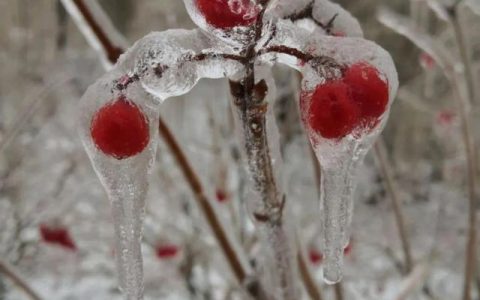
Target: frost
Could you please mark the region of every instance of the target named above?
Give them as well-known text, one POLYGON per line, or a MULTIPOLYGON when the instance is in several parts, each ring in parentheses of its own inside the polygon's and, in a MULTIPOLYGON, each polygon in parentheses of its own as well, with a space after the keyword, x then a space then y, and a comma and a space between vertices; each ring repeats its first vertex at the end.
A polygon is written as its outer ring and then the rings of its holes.
POLYGON ((306 29, 317 34, 328 34, 336 36, 363 37, 363 31, 358 21, 347 11, 337 4, 327 0, 302 0, 298 1, 280 0, 272 8, 273 14, 284 19, 289 19, 293 21, 298 25, 306 29))

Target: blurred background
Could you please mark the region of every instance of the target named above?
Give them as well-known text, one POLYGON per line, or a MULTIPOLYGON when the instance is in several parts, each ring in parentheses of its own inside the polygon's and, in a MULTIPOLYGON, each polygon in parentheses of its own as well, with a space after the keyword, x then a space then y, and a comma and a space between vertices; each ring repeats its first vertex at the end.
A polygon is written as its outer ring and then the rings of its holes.
MULTIPOLYGON (((107 197, 88 160, 75 129, 77 102, 87 87, 104 72, 97 53, 91 49, 58 0, 0 0, 0 260, 9 265, 35 290, 46 299, 120 299, 114 262, 113 231, 107 197)), ((367 38, 377 42, 391 53, 399 71, 401 87, 383 138, 396 189, 405 217, 405 226, 415 264, 412 273, 405 272, 404 257, 390 197, 383 178, 372 154, 368 156, 359 176, 352 238, 345 254, 345 277, 341 287, 344 299, 459 299, 462 292, 468 217, 467 164, 462 138, 461 121, 451 83, 434 58, 376 20, 379 7, 386 7, 408 18, 413 25, 429 34, 455 64, 454 72, 464 72, 456 33, 451 23, 440 19, 424 0, 343 0, 339 2, 360 20, 367 38)), ((145 293, 147 299, 244 299, 221 256, 220 252, 192 198, 192 194, 167 148, 161 141, 156 168, 150 179, 144 237, 145 293)), ((162 114, 189 157, 228 229, 236 235, 253 263, 259 252, 254 232, 242 204, 246 196, 245 183, 247 179, 238 155, 238 145, 232 131, 227 81, 202 80, 189 95, 167 101, 162 110, 162 114)), ((298 226, 308 262, 326 299, 341 299, 334 289, 323 284, 321 278, 322 259, 316 214, 317 190, 314 166, 307 141, 297 116, 295 100, 297 84, 294 73, 278 66, 275 70, 279 93, 275 109, 279 126, 284 160, 284 186, 289 198, 293 223, 298 226)), ((149 32, 175 28, 194 28, 181 0, 99 0, 117 28, 131 44, 149 32)), ((470 6, 461 4, 455 16, 460 22, 474 80, 475 97, 468 108, 473 122, 472 130, 477 145, 480 137, 479 117, 480 99, 480 15, 470 6)), ((29 299, 8 277, 0 273, 0 299, 16 300, 29 299)), ((477 255, 473 296, 480 300, 480 262, 477 255)))

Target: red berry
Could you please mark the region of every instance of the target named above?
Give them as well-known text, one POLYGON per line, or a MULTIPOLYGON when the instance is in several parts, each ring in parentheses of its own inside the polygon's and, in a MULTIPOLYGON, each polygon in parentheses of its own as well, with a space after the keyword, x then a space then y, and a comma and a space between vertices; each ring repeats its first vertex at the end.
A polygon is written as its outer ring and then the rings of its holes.
POLYGON ((431 56, 427 53, 423 52, 420 56, 420 64, 424 69, 431 70, 435 67, 436 63, 433 57, 431 56))
POLYGON ((107 155, 120 159, 124 159, 135 155, 143 151, 149 142, 149 128, 147 119, 138 106, 121 96, 112 103, 107 104, 97 111, 93 119, 91 126, 91 136, 97 148, 107 155))
POLYGON ((344 255, 347 256, 352 252, 353 247, 352 242, 352 238, 344 249, 344 255))
POLYGON ((351 132, 357 125, 359 118, 359 109, 351 99, 348 86, 343 82, 336 80, 318 86, 313 94, 308 112, 308 122, 312 130, 318 133, 325 138, 332 139, 342 138, 351 132))
POLYGON ((436 119, 438 124, 442 126, 449 126, 455 121, 456 117, 456 116, 455 112, 448 110, 444 110, 439 112, 438 111, 436 119))
POLYGON ((167 245, 169 244, 165 245, 159 246, 156 248, 156 254, 158 258, 163 260, 167 259, 171 259, 175 257, 178 253, 180 249, 175 245, 167 245))
POLYGON ((248 26, 253 24, 256 20, 257 15, 259 11, 255 4, 248 0, 196 0, 196 4, 199 11, 205 18, 208 24, 216 28, 225 29, 230 29, 239 26, 248 26))
POLYGON ((305 120, 311 129, 327 139, 340 139, 351 133, 358 128, 370 129, 376 126, 379 118, 383 115, 387 108, 389 98, 388 85, 380 76, 379 72, 372 66, 366 63, 358 63, 349 67, 345 72, 343 78, 330 81, 318 86, 311 95, 302 95, 301 105, 309 105, 305 120), (304 99, 310 97, 309 101, 304 99))
POLYGON ((381 78, 377 69, 366 63, 357 63, 347 69, 344 75, 344 82, 349 86, 352 96, 354 102, 360 107, 362 123, 367 128, 372 128, 376 125, 378 118, 382 116, 386 109, 388 104, 389 97, 388 84, 381 78))
POLYGON ((45 243, 56 245, 75 252, 77 248, 67 229, 62 227, 51 227, 42 223, 39 227, 40 234, 42 239, 45 243))
POLYGON ((317 250, 315 249, 310 249, 309 254, 309 258, 311 263, 315 265, 321 264, 323 260, 323 254, 317 250))
POLYGON ((225 191, 224 191, 221 189, 217 189, 216 193, 216 197, 217 201, 221 203, 226 201, 228 197, 228 196, 225 191))

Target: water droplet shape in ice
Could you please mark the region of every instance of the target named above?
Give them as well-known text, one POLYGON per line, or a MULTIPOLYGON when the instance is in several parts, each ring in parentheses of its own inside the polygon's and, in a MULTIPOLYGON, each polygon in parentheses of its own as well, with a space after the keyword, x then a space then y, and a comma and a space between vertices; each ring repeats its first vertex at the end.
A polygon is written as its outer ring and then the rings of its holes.
POLYGON ((321 196, 321 216, 323 232, 324 276, 325 282, 332 284, 342 279, 343 251, 349 240, 350 227, 353 205, 354 180, 355 172, 371 144, 381 130, 376 130, 383 121, 382 116, 388 111, 389 97, 389 83, 376 68, 367 62, 359 62, 343 68, 340 76, 322 82, 311 91, 302 92, 300 105, 302 113, 302 120, 306 125, 309 136, 322 167, 321 196))
POLYGON ((149 125, 143 113, 138 106, 128 100, 123 96, 121 96, 112 103, 108 103, 99 109, 93 117, 91 128, 91 136, 97 148, 107 155, 112 156, 120 160, 133 156, 143 151, 149 142, 149 125))
POLYGON ((112 216, 115 232, 115 257, 117 265, 120 289, 123 293, 126 300, 138 300, 143 299, 143 265, 141 251, 142 229, 146 194, 148 186, 148 174, 151 169, 157 146, 157 127, 159 114, 157 101, 144 90, 138 80, 120 81, 124 83, 119 91, 119 79, 125 78, 126 72, 117 65, 115 69, 106 74, 90 87, 82 97, 79 118, 79 132, 92 164, 106 191, 111 204, 112 216))

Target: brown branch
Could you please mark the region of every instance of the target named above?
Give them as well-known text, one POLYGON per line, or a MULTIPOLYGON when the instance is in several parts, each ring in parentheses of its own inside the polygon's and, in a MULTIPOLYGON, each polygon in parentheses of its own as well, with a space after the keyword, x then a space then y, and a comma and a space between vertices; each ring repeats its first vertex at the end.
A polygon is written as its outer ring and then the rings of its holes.
POLYGON ((320 290, 317 285, 306 262, 303 254, 301 250, 299 249, 297 256, 299 269, 301 278, 303 282, 307 292, 312 300, 323 300, 320 290))
POLYGON ((233 102, 233 106, 237 114, 242 131, 242 135, 249 173, 253 182, 255 192, 258 196, 257 208, 253 215, 257 222, 257 229, 266 231, 265 245, 272 254, 274 262, 275 276, 278 281, 282 299, 289 300, 297 300, 297 293, 295 289, 292 269, 296 256, 291 253, 291 246, 288 242, 288 235, 283 218, 286 199, 285 195, 279 190, 274 173, 266 125, 266 116, 268 109, 268 104, 265 100, 268 92, 268 87, 265 81, 261 79, 257 84, 255 78, 255 60, 259 54, 255 49, 262 35, 264 7, 258 16, 256 24, 252 31, 254 39, 244 52, 245 58, 243 78, 239 81, 229 81, 233 102))
POLYGON ((336 300, 344 300, 344 297, 343 286, 340 282, 333 285, 333 286, 335 297, 336 300))
POLYGON ((184 153, 177 142, 169 129, 162 119, 159 120, 159 132, 165 141, 171 152, 181 169, 183 174, 194 194, 195 198, 212 230, 226 257, 230 266, 239 282, 243 283, 246 277, 246 272, 241 263, 228 239, 226 234, 213 208, 208 200, 198 177, 195 173, 184 153))
POLYGON ((391 199, 393 206, 397 228, 401 241, 404 254, 405 264, 405 270, 408 274, 412 269, 413 263, 411 252, 411 248, 408 237, 405 223, 405 219, 393 176, 390 164, 387 157, 384 143, 381 137, 374 146, 374 152, 381 174, 383 178, 385 187, 388 194, 391 199))
POLYGON ((0 273, 4 274, 7 277, 26 294, 28 295, 30 299, 35 300, 43 300, 43 298, 39 296, 39 294, 33 290, 31 286, 21 277, 16 273, 14 269, 5 262, 1 260, 0 261, 0 273))
POLYGON ((96 21, 92 13, 88 7, 83 0, 72 0, 76 6, 95 35, 98 39, 106 53, 107 58, 111 63, 115 63, 123 52, 123 48, 122 50, 121 47, 115 46, 111 39, 109 38, 107 34, 96 21))
POLYGON ((279 45, 277 46, 271 46, 264 49, 259 52, 259 56, 268 53, 276 53, 285 54, 296 57, 298 59, 304 61, 302 62, 307 62, 315 58, 316 57, 310 54, 306 53, 305 53, 295 48, 288 47, 288 46, 279 45))
POLYGON ((463 300, 471 300, 471 290, 475 274, 476 257, 477 225, 476 215, 477 205, 476 185, 477 177, 477 164, 476 157, 477 153, 476 148, 475 141, 472 134, 472 121, 470 112, 468 110, 467 105, 472 105, 475 101, 475 84, 471 61, 467 45, 458 14, 458 6, 460 2, 459 0, 449 11, 457 43, 461 57, 464 69, 464 73, 468 95, 468 103, 463 102, 460 108, 462 121, 462 129, 465 142, 465 148, 467 160, 469 206, 468 225, 468 235, 466 249, 463 300))

